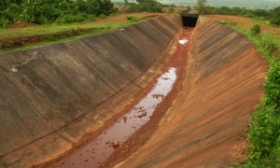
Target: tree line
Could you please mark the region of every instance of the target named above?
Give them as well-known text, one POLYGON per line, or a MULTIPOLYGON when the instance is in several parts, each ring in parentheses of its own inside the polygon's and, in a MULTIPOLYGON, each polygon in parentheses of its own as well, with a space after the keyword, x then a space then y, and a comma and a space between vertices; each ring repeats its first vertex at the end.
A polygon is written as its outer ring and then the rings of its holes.
POLYGON ((229 15, 235 15, 248 17, 255 18, 253 17, 261 18, 265 20, 268 20, 270 23, 275 25, 280 26, 280 6, 272 9, 249 9, 242 7, 229 7, 225 6, 217 7, 207 5, 207 0, 197 0, 197 3, 196 8, 200 14, 210 14, 229 15))
POLYGON ((81 21, 83 20, 101 16, 102 15, 109 15, 115 12, 114 4, 109 0, 0 0, 0 18, 2 22, 2 27, 6 21, 11 22, 21 21, 34 23, 39 24, 51 23, 57 21, 68 23, 81 21))
POLYGON ((136 0, 137 3, 129 3, 128 0, 124 0, 124 4, 126 8, 125 11, 126 12, 128 13, 133 12, 162 12, 162 7, 164 6, 158 2, 154 0, 136 0))
MULTIPOLYGON (((49 24, 54 22, 61 23, 67 23, 80 22, 84 20, 93 20, 97 17, 107 16, 118 12, 118 8, 114 7, 114 3, 109 0, 0 0, 0 27, 4 27, 8 25, 8 23, 14 23, 18 21, 39 24, 49 24)), ((243 7, 228 7, 224 6, 220 7, 209 6, 206 0, 198 0, 194 8, 197 9, 200 14, 210 14, 233 15, 237 15, 251 17, 258 17, 267 20, 272 24, 280 26, 280 6, 270 10, 260 9, 247 9, 243 7)), ((155 0, 136 0, 136 3, 124 0, 122 4, 126 13, 135 12, 163 12, 162 8, 167 6, 162 4, 161 4, 155 0)), ((171 4, 168 13, 174 13, 175 4, 171 4)))
MULTIPOLYGON (((66 23, 79 22, 85 20, 92 20, 96 17, 108 16, 108 15, 116 13, 119 9, 114 7, 114 3, 109 0, 0 0, 0 27, 5 27, 9 23, 14 23, 18 21, 39 24, 47 24, 55 22, 62 23, 66 23)), ((126 0, 124 2, 126 12, 162 12, 162 5, 154 0, 137 0, 137 3, 130 3, 126 0)))

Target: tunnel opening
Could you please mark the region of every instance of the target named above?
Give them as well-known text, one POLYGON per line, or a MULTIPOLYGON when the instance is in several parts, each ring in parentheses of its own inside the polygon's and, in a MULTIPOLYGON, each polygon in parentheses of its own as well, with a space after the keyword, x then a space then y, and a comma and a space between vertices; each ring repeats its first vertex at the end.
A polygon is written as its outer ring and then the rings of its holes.
POLYGON ((192 10, 190 11, 183 11, 181 14, 182 21, 183 27, 195 27, 199 16, 197 11, 192 10))

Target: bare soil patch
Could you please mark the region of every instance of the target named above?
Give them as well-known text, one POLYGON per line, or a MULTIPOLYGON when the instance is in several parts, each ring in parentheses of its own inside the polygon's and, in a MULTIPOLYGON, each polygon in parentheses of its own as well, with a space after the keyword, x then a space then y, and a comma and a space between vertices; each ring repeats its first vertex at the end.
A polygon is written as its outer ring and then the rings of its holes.
MULTIPOLYGON (((223 15, 206 15, 206 17, 211 18, 217 19, 220 20, 226 19, 227 20, 235 22, 240 25, 246 27, 251 27, 256 24, 255 21, 250 18, 243 17, 239 16, 223 15)), ((279 27, 278 29, 276 28, 261 24, 260 27, 261 25, 261 30, 265 32, 272 33, 278 35, 280 35, 280 31, 279 27)))

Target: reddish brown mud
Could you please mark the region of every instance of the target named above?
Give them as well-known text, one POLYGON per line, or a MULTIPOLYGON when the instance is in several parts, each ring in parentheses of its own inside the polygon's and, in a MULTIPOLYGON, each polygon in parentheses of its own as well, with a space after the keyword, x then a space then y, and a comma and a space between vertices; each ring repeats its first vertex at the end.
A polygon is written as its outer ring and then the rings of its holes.
POLYGON ((243 162, 247 152, 246 132, 251 119, 251 115, 264 92, 263 87, 263 83, 266 67, 265 62, 255 48, 243 35, 228 27, 214 20, 204 18, 200 18, 197 26, 193 32, 192 38, 190 40, 190 54, 188 58, 183 86, 181 90, 166 114, 161 120, 159 126, 144 144, 126 158, 118 162, 114 167, 121 168, 127 167, 160 168, 180 167, 187 168, 229 167, 233 164, 243 162))
POLYGON ((143 98, 138 101, 136 105, 131 105, 132 109, 128 110, 124 115, 119 117, 114 123, 107 123, 110 127, 105 129, 95 137, 87 137, 94 140, 92 140, 81 147, 76 149, 71 154, 61 158, 46 167, 59 167, 63 168, 74 167, 91 167, 89 168, 108 166, 112 166, 115 161, 124 157, 125 152, 127 154, 131 147, 135 147, 137 143, 135 137, 136 133, 142 137, 148 137, 151 132, 146 130, 150 127, 154 127, 159 121, 161 116, 163 116, 166 110, 172 101, 172 98, 176 95, 181 84, 184 66, 186 64, 188 45, 188 39, 190 38, 192 30, 191 28, 184 28, 180 37, 176 44, 174 53, 170 57, 170 62, 164 67, 165 73, 161 74, 151 85, 153 87, 148 87, 139 94, 147 94, 143 98))

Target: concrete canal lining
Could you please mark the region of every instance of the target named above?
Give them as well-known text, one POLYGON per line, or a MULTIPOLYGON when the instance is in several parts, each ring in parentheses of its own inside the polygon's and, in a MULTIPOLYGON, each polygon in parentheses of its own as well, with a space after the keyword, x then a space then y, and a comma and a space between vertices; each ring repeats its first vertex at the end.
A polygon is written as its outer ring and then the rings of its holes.
POLYGON ((161 168, 180 167, 189 168, 230 167, 237 163, 243 162, 247 155, 247 144, 246 137, 249 123, 251 122, 251 114, 264 93, 263 84, 266 68, 266 64, 260 53, 256 49, 252 43, 242 34, 216 20, 204 18, 200 18, 190 40, 190 50, 188 58, 188 64, 186 67, 186 72, 181 91, 161 121, 157 129, 142 146, 141 144, 136 152, 119 162, 116 167, 138 167, 161 168))
POLYGON ((0 82, 1 86, 0 103, 0 153, 1 161, 5 167, 27 167, 37 164, 38 159, 42 162, 52 159, 70 148, 81 139, 83 135, 98 129, 106 121, 122 109, 125 105, 130 103, 140 90, 148 84, 151 79, 160 72, 160 68, 168 57, 169 47, 172 41, 181 28, 181 18, 176 16, 159 17, 104 34, 86 38, 23 51, 0 54, 0 82))
MULTIPOLYGON (((172 51, 172 46, 177 40, 183 26, 181 16, 161 16, 121 29, 107 33, 78 40, 66 42, 18 52, 5 53, 0 55, 0 83, 1 87, 0 102, 0 168, 8 168, 30 167, 53 159, 69 150, 81 140, 84 136, 101 128, 104 122, 113 117, 127 105, 133 102, 134 97, 154 79, 161 71, 161 67, 167 62, 172 51)), ((169 167, 174 165, 188 167, 204 165, 223 164, 228 164, 236 160, 228 160, 228 149, 211 161, 210 156, 213 151, 221 151, 225 148, 216 147, 220 144, 224 147, 228 144, 233 145, 231 139, 243 129, 249 121, 250 115, 263 92, 262 88, 264 65, 260 55, 256 52, 254 47, 244 36, 214 20, 201 19, 191 40, 192 48, 186 69, 184 88, 172 106, 162 120, 161 124, 145 145, 119 165, 119 167, 169 167), (205 155, 205 159, 193 159, 197 155, 205 155), (224 130, 232 131, 232 136, 224 134, 224 130), (215 142, 216 135, 226 137, 215 142), (194 131, 199 132, 192 137, 194 131)))

